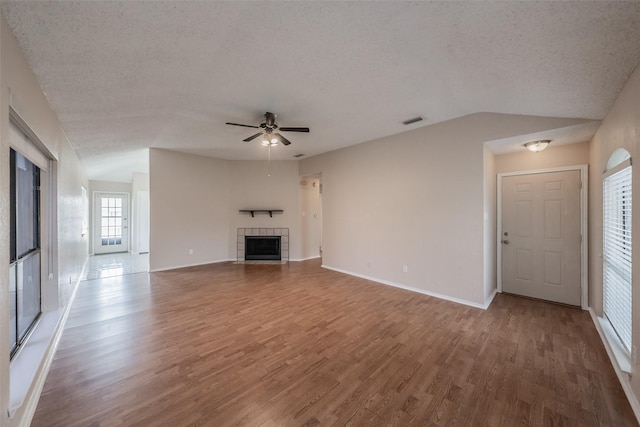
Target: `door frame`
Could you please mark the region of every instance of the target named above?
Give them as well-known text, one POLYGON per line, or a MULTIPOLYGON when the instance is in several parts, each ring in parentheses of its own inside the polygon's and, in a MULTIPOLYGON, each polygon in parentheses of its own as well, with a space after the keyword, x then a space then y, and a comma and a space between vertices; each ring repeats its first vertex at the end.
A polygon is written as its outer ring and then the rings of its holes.
POLYGON ((497 239, 496 241, 497 253, 496 263, 497 291, 502 293, 502 246, 501 242, 502 238, 502 196, 503 178, 511 176, 541 174, 546 173, 570 171, 580 171, 581 186, 580 197, 581 227, 581 275, 581 308, 586 311, 589 307, 588 298, 588 165, 577 165, 575 166, 570 166, 511 172, 501 173, 497 173, 497 191, 496 195, 497 201, 497 239))
POLYGON ((131 201, 130 193, 125 192, 98 190, 93 190, 93 194, 91 218, 91 231, 92 235, 91 244, 91 254, 96 255, 95 249, 98 237, 98 233, 96 231, 96 219, 97 211, 96 207, 97 199, 99 194, 107 194, 122 195, 126 196, 127 204, 127 208, 126 212, 127 218, 127 228, 126 232, 127 238, 127 250, 118 253, 131 252, 131 229, 130 225, 131 201))

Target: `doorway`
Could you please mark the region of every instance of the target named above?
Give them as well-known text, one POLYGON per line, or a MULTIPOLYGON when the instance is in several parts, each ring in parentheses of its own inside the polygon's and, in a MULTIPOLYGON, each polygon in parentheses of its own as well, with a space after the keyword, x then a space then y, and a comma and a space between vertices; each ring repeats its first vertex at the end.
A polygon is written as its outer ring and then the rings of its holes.
POLYGON ((505 174, 498 174, 498 227, 499 231, 498 250, 498 290, 519 295, 576 306, 586 306, 586 188, 582 187, 586 180, 586 166, 505 174))
POLYGON ((318 175, 305 176, 301 178, 300 185, 300 203, 301 225, 301 238, 302 260, 317 258, 322 257, 322 212, 323 208, 322 203, 322 177, 319 173, 318 175))
POLYGON ((122 193, 116 193, 94 192, 94 216, 93 220, 94 228, 94 254, 103 254, 129 251, 129 232, 128 228, 129 204, 129 195, 122 193))

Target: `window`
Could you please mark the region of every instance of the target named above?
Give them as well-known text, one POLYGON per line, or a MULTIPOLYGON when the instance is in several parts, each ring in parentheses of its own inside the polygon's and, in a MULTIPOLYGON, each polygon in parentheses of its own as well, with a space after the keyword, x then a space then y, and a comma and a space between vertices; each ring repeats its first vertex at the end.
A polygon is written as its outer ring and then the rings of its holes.
POLYGON ((103 246, 112 245, 118 245, 122 244, 123 226, 122 222, 123 214, 122 197, 101 197, 101 243, 103 246))
POLYGON ((603 281, 604 313, 628 354, 631 350, 632 290, 632 231, 631 226, 632 204, 632 172, 630 160, 627 160, 605 174, 603 186, 603 281))
POLYGON ((10 155, 10 188, 11 206, 10 229, 10 269, 9 285, 10 307, 10 351, 13 356, 34 324, 41 312, 40 265, 40 169, 20 153, 11 148, 10 155))

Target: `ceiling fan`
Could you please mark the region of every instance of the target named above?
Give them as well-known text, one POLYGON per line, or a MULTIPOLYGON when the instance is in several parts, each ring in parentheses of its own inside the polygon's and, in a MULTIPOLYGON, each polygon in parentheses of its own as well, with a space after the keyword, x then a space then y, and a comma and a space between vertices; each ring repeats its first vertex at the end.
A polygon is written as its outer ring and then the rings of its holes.
POLYGON ((280 127, 276 121, 276 114, 269 112, 265 112, 265 120, 258 126, 226 122, 227 125, 231 125, 251 128, 262 129, 261 131, 243 140, 243 141, 248 142, 262 135, 264 135, 263 145, 275 146, 279 141, 284 145, 291 145, 290 141, 278 132, 308 132, 310 131, 308 127, 280 127))

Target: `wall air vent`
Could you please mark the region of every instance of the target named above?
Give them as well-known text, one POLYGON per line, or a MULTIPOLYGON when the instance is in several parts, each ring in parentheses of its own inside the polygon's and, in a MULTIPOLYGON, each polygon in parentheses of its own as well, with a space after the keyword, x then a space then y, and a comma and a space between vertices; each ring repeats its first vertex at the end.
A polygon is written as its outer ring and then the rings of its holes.
POLYGON ((417 117, 413 118, 412 118, 402 122, 405 125, 409 125, 418 122, 422 121, 424 119, 420 116, 417 117))
POLYGON ((292 157, 297 158, 304 156, 306 154, 297 154, 292 157))

